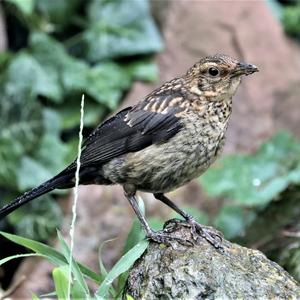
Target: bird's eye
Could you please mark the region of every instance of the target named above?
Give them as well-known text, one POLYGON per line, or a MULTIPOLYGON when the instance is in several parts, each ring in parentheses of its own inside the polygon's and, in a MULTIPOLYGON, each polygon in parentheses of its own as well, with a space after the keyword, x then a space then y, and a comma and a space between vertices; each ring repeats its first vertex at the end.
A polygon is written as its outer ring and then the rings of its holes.
POLYGON ((216 67, 212 67, 208 69, 209 76, 210 75, 214 77, 218 75, 219 75, 220 72, 219 71, 216 67))

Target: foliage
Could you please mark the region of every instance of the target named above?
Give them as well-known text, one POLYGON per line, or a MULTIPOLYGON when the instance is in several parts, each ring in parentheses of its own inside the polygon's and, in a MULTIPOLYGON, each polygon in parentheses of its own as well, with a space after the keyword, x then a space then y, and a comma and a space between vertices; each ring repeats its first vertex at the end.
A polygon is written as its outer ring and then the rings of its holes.
MULTIPOLYGON (((91 299, 92 295, 87 283, 88 279, 100 286, 93 297, 96 299, 107 299, 107 297, 117 299, 121 299, 123 289, 127 276, 127 272, 133 264, 144 252, 148 245, 148 241, 143 239, 125 253, 109 272, 106 271, 100 258, 100 272, 97 273, 73 259, 72 266, 72 276, 71 293, 72 299, 91 299), (118 287, 111 284, 119 278, 118 287)), ((21 254, 12 256, 0 260, 0 266, 9 261, 16 258, 32 256, 40 256, 47 260, 56 267, 52 270, 52 276, 55 287, 55 292, 50 294, 60 299, 66 299, 69 281, 68 274, 70 251, 68 246, 60 232, 57 233, 60 244, 61 252, 47 245, 16 235, 0 232, 1 235, 10 240, 31 250, 33 253, 21 254)), ((138 234, 139 229, 133 227, 130 233, 131 236, 138 234)), ((37 295, 34 295, 35 299, 39 299, 37 295)))
POLYGON ((108 6, 106 1, 93 1, 88 8, 88 20, 92 26, 84 32, 83 37, 86 44, 87 57, 91 61, 97 61, 101 59, 122 56, 126 56, 156 52, 162 49, 162 45, 161 40, 152 19, 149 16, 149 8, 147 2, 138 0, 133 0, 129 1, 111 1, 108 6))
POLYGON ((293 275, 296 280, 300 281, 300 249, 299 236, 298 236, 296 241, 292 244, 291 244, 283 250, 280 258, 279 261, 280 264, 293 275))
POLYGON ((300 38, 300 2, 296 0, 294 5, 285 6, 282 20, 284 27, 285 31, 290 35, 295 37, 300 38))
POLYGON ((291 36, 295 38, 300 39, 300 2, 299 0, 287 1, 271 0, 267 0, 266 3, 270 8, 274 16, 281 22, 286 33, 291 36))
POLYGON ((279 194, 285 190, 288 186, 300 183, 300 142, 287 133, 280 133, 261 146, 254 155, 239 155, 229 156, 220 160, 201 177, 200 180, 207 194, 212 197, 225 197, 231 201, 221 208, 214 221, 217 226, 224 231, 225 235, 230 238, 235 237, 243 233, 247 225, 254 221, 256 214, 270 204, 270 202, 276 200, 279 194))
MULTIPOLYGON (((0 193, 6 196, 0 200, 1 206, 16 195, 41 183, 54 175, 74 159, 74 138, 70 133, 78 127, 80 100, 82 93, 86 94, 85 127, 94 127, 110 111, 116 109, 125 92, 129 89, 134 80, 153 81, 157 79, 157 69, 148 55, 162 50, 162 41, 151 17, 147 0, 118 1, 112 0, 95 0, 85 1, 81 0, 59 1, 35 0, 22 1, 18 0, 8 0, 4 3, 3 8, 8 20, 12 20, 8 29, 10 50, 0 54, 0 159, 1 163, 0 174, 0 193)), ((28 216, 22 213, 26 208, 8 219, 14 224, 23 219, 29 229, 26 235, 35 239, 39 237, 44 239, 60 221, 60 216, 55 205, 47 205, 53 213, 46 214, 44 219, 37 220, 36 209, 28 216)), ((17 226, 17 231, 21 233, 21 226, 17 226)), ((60 269, 59 276, 63 274, 60 269)))
POLYGON ((266 3, 270 8, 273 14, 278 20, 282 22, 285 32, 289 35, 299 39, 300 37, 300 2, 299 0, 289 1, 267 0, 266 3))

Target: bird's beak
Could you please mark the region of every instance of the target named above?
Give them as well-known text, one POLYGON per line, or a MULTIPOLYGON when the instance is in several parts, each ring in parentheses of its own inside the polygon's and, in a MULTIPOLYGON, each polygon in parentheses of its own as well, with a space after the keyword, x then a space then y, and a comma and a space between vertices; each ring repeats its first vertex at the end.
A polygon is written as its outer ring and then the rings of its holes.
POLYGON ((233 72, 233 76, 245 75, 249 75, 255 72, 257 72, 259 71, 258 67, 252 64, 242 63, 238 63, 234 71, 233 72))

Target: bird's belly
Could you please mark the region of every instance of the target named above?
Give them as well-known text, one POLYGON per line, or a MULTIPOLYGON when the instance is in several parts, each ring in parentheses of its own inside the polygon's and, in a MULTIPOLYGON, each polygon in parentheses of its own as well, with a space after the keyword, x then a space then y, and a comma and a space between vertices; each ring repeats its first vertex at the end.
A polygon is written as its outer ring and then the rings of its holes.
POLYGON ((136 189, 153 193, 170 191, 188 182, 203 173, 213 162, 223 147, 224 141, 224 137, 219 134, 207 134, 201 129, 201 134, 194 127, 193 130, 186 130, 176 135, 167 142, 150 146, 140 151, 134 153, 130 153, 115 159, 105 165, 104 171, 112 182, 123 184, 125 183, 134 185, 136 189))

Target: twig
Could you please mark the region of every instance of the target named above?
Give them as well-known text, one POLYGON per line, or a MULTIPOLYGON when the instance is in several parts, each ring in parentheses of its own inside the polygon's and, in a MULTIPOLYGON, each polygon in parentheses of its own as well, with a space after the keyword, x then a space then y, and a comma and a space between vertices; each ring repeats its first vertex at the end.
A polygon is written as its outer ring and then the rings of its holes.
POLYGON ((80 164, 81 154, 81 149, 83 137, 82 133, 83 129, 84 106, 84 94, 82 96, 81 103, 81 107, 80 128, 79 133, 78 154, 76 163, 77 165, 75 176, 74 200, 73 202, 72 209, 72 218, 70 230, 69 235, 70 233, 70 250, 69 265, 68 292, 67 299, 70 300, 71 290, 72 270, 72 266, 74 242, 75 223, 76 221, 76 212, 78 196, 79 176, 80 167, 81 163, 80 164))

